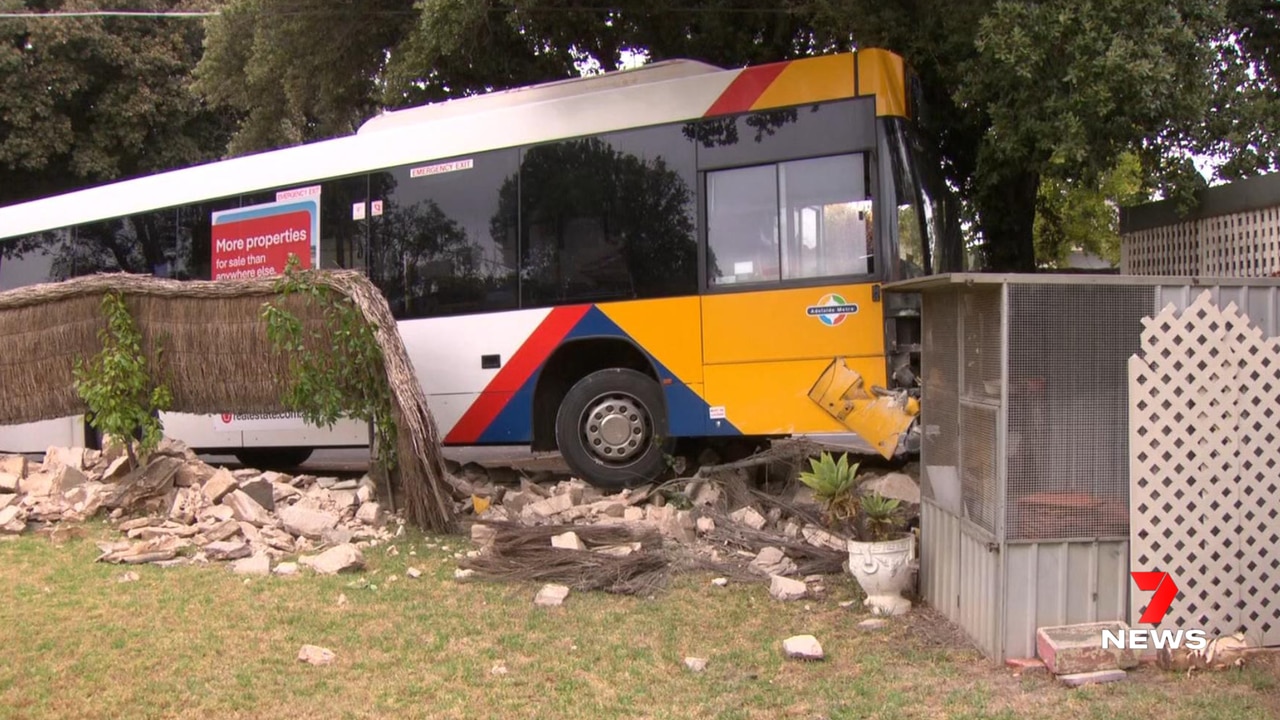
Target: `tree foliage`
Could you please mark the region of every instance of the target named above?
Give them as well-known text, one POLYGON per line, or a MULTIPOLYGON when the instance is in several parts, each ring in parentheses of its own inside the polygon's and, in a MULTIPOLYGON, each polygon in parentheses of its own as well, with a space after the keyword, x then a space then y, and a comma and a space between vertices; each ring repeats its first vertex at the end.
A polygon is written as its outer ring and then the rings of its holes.
MULTIPOLYGON (((217 157, 228 138, 230 125, 223 117, 205 109, 190 85, 190 76, 201 53, 203 30, 200 20, 185 18, 68 17, 36 19, 0 19, 0 204, 68 190, 80 186, 192 164, 217 157)), ((44 12, 75 9, 89 10, 119 6, 106 0, 0 0, 0 10, 15 12, 44 12)), ((140 10, 164 10, 182 6, 181 0, 138 0, 130 6, 140 10)))
POLYGON ((1097 183, 1079 183, 1050 174, 1042 180, 1037 201, 1035 227, 1036 260, 1040 267, 1055 268, 1066 267, 1070 255, 1075 251, 1092 254, 1118 267, 1121 259, 1118 208, 1145 200, 1141 163, 1136 154, 1127 152, 1118 158, 1113 168, 1101 174, 1097 183))
MULTIPOLYGON (((357 4, 313 0, 222 0, 222 15, 209 21, 202 58, 200 26, 190 20, 117 18, 0 21, 0 172, 6 173, 0 201, 193 162, 226 148, 227 127, 235 127, 228 152, 237 154, 349 133, 377 111, 574 76, 587 69, 614 70, 637 51, 653 61, 683 56, 734 68, 856 47, 881 46, 902 53, 922 77, 927 112, 922 119, 935 164, 964 201, 965 216, 991 268, 1031 270, 1037 253, 1059 254, 1034 228, 1052 225, 1045 199, 1070 189, 1098 193, 1125 152, 1139 159, 1143 191, 1185 197, 1202 181, 1192 163, 1193 156, 1214 156, 1220 178, 1239 178, 1280 167, 1280 14, 1273 0, 788 0, 772 3, 735 0, 620 0, 607 4, 564 3, 560 0, 369 0, 357 4), (208 113, 199 97, 219 108, 208 113)), ((37 10, 105 6, 105 0, 0 0, 0 8, 37 10)), ((140 0, 139 8, 175 8, 180 0, 140 0)))
POLYGON ((393 415, 392 394, 375 328, 351 299, 316 281, 314 271, 301 270, 297 255, 290 255, 284 273, 274 282, 277 300, 264 303, 261 312, 273 350, 288 357, 289 383, 282 401, 287 408, 299 413, 309 424, 331 428, 339 419, 348 418, 372 422, 376 435, 377 466, 384 475, 396 467, 398 428, 393 415), (287 309, 286 300, 296 296, 307 306, 321 308, 322 326, 308 330, 299 318, 287 309))
POLYGON ((88 420, 95 429, 114 438, 123 439, 131 466, 136 468, 138 455, 145 456, 156 449, 162 437, 162 426, 157 412, 168 409, 172 401, 169 388, 153 379, 154 371, 149 371, 142 345, 142 337, 124 299, 118 293, 109 293, 103 298, 102 307, 108 326, 98 334, 104 348, 88 363, 77 357, 74 367, 74 388, 89 408, 88 420), (135 441, 139 451, 135 455, 135 441))
MULTIPOLYGON (((547 0, 379 0, 376 12, 357 20, 354 8, 305 13, 320 0, 299 0, 297 18, 265 14, 266 0, 231 0, 232 12, 212 24, 209 49, 202 66, 203 88, 216 76, 229 91, 209 94, 248 114, 236 142, 239 149, 305 140, 348 129, 379 106, 396 107, 577 75, 584 68, 616 69, 632 51, 656 60, 684 56, 727 66, 768 62, 859 46, 882 46, 903 54, 922 77, 928 111, 922 122, 947 182, 966 200, 966 213, 990 267, 1032 270, 1037 250, 1057 257, 1073 232, 1045 232, 1036 242, 1037 213, 1055 209, 1044 201, 1070 189, 1098 194, 1116 170, 1116 159, 1129 152, 1140 161, 1143 192, 1185 193, 1201 181, 1190 160, 1195 153, 1220 156, 1223 177, 1238 177, 1276 167, 1277 12, 1270 0, 785 0, 779 3, 694 0, 673 4, 630 0, 590 7, 547 0)), ((1053 217, 1040 217, 1042 229, 1059 224, 1053 217)))

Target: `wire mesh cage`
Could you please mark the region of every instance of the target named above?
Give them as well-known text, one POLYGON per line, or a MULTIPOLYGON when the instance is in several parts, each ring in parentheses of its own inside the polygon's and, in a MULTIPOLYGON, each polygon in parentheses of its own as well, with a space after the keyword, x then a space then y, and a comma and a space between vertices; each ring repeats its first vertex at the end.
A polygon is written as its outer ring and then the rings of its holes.
POLYGON ((1153 286, 1078 284, 1041 284, 1031 282, 950 286, 923 294, 924 359, 924 493, 941 507, 1004 540, 1025 540, 1121 537, 1128 535, 1127 358, 1139 349, 1142 318, 1154 310, 1153 286))
POLYGON ((1154 290, 1152 286, 1014 284, 1009 286, 1008 395, 1009 436, 1006 511, 1007 539, 1122 537, 1128 536, 1128 391, 1127 360, 1139 350, 1143 317, 1154 312, 1154 290))

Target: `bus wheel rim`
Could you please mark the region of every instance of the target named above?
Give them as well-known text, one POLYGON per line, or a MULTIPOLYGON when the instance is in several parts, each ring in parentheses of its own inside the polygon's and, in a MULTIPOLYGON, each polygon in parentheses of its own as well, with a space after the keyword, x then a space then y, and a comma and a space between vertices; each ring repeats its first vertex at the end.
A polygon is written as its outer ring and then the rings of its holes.
POLYGON ((632 460, 643 451, 648 439, 648 412, 644 404, 628 393, 612 392, 600 396, 588 404, 582 418, 582 430, 586 446, 597 459, 610 463, 618 463, 632 460))

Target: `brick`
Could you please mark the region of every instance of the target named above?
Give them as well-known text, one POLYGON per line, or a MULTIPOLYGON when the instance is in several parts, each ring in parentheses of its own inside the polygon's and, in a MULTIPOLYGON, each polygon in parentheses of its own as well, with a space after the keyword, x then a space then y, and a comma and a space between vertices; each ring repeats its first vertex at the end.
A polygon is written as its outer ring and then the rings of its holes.
POLYGON ((1102 633, 1103 629, 1127 630, 1128 626, 1120 621, 1104 622, 1041 628, 1037 629, 1037 655, 1054 675, 1066 675, 1136 667, 1137 659, 1132 650, 1114 648, 1102 649, 1102 633))

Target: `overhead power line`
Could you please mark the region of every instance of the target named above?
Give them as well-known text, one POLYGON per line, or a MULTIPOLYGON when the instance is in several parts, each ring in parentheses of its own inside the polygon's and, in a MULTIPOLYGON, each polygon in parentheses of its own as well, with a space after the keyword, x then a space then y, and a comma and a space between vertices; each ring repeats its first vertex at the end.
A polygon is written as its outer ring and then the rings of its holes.
MULTIPOLYGON (((0 19, 45 19, 103 17, 204 18, 223 15, 220 10, 196 11, 101 10, 97 11, 63 11, 39 13, 31 12, 0 12, 0 19)), ((642 10, 605 6, 583 7, 499 8, 488 8, 489 12, 496 14, 547 14, 577 12, 610 12, 628 14, 643 14, 642 10)), ((714 14, 795 14, 792 8, 763 7, 729 7, 725 8, 693 7, 664 7, 659 10, 664 13, 714 14)), ((332 10, 309 9, 301 10, 267 10, 256 14, 267 16, 281 16, 345 14, 350 10, 336 8, 332 10)), ((420 10, 384 10, 369 10, 362 14, 375 15, 418 15, 420 10)))
POLYGON ((35 13, 26 13, 8 12, 0 13, 0 18, 19 19, 41 19, 91 17, 204 17, 221 15, 220 11, 70 11, 65 12, 35 13))

